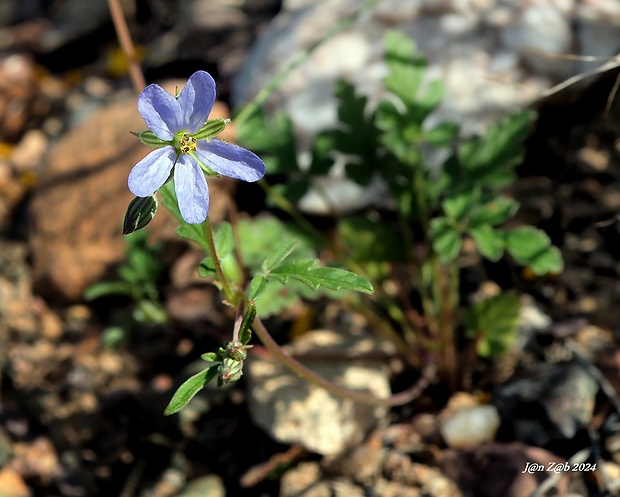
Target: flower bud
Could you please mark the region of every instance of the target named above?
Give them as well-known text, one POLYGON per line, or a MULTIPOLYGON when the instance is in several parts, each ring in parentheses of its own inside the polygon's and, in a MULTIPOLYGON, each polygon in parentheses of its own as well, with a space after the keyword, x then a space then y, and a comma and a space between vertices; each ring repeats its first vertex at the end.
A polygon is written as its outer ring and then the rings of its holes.
POLYGON ((229 358, 225 358, 218 368, 219 377, 222 383, 230 383, 235 382, 239 380, 243 373, 242 366, 243 368, 243 362, 239 361, 229 358))
POLYGON ((226 346, 226 356, 237 361, 242 361, 246 359, 247 355, 247 350, 252 347, 244 345, 240 342, 229 342, 226 346))
POLYGON ((145 227, 154 217, 158 206, 158 203, 155 194, 147 197, 135 197, 130 203, 124 218, 122 231, 123 235, 127 235, 145 227))

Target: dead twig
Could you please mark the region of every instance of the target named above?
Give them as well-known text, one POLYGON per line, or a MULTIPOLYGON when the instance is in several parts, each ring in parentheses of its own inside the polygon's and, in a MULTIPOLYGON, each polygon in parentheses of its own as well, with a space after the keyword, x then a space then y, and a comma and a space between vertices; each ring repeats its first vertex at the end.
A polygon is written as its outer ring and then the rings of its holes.
MULTIPOLYGON (((601 65, 591 70, 573 76, 554 86, 542 93, 541 98, 546 98, 560 91, 581 81, 596 75, 601 74, 610 70, 620 67, 620 54, 618 54, 613 57, 601 65)), ((615 95, 619 84, 617 79, 616 83, 608 101, 608 105, 615 95)))

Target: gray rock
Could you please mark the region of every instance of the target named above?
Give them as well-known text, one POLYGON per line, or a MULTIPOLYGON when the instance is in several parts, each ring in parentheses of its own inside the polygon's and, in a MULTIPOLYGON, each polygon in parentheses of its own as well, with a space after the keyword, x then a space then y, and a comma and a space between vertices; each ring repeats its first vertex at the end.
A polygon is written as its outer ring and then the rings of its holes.
POLYGON ((544 446, 554 440, 564 440, 573 438, 578 431, 588 425, 591 421, 594 409, 595 399, 598 389, 598 384, 588 371, 577 363, 572 361, 555 364, 542 364, 532 368, 520 378, 512 380, 497 388, 493 402, 497 408, 504 423, 513 426, 517 440, 532 445, 544 446))
MULTIPOLYGON (((570 60, 555 54, 600 55, 612 57, 620 46, 620 3, 611 1, 540 0, 531 2, 490 0, 480 1, 384 0, 360 17, 354 24, 325 43, 283 81, 268 101, 268 110, 282 110, 291 116, 301 150, 306 152, 316 132, 336 126, 335 102, 332 93, 334 82, 343 78, 353 83, 360 93, 367 96, 371 107, 383 96, 382 80, 387 72, 382 60, 382 40, 389 29, 396 29, 410 36, 429 62, 428 79, 441 79, 448 89, 442 105, 428 118, 427 125, 448 121, 460 122, 464 133, 479 132, 490 122, 534 101, 545 91, 566 78, 601 63, 570 60)), ((233 101, 238 105, 250 100, 284 67, 328 33, 346 16, 361 8, 359 0, 285 0, 282 10, 255 45, 233 86, 233 101)), ((321 190, 329 197, 339 198, 350 189, 337 170, 330 186, 321 185, 321 190)), ((376 203, 384 197, 380 192, 370 192, 362 189, 347 203, 358 207, 376 203)), ((328 212, 320 202, 306 198, 301 208, 314 212, 328 212)))

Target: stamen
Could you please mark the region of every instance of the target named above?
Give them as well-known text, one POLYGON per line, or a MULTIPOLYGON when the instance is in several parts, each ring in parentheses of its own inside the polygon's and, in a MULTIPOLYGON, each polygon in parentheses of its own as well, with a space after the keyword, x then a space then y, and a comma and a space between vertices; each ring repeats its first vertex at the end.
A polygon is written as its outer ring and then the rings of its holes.
POLYGON ((179 150, 183 153, 187 154, 192 152, 196 150, 197 146, 197 140, 186 133, 183 133, 180 137, 178 141, 179 146, 179 150))

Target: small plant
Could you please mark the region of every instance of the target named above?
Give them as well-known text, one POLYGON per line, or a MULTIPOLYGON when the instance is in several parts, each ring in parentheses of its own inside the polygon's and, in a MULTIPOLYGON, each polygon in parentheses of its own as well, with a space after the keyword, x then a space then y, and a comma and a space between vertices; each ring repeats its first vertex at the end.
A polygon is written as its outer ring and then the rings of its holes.
POLYGON ((522 159, 522 142, 527 135, 534 116, 532 111, 523 111, 496 122, 482 136, 460 137, 458 126, 452 123, 426 126, 427 117, 438 107, 444 97, 444 85, 437 81, 428 81, 425 60, 415 52, 412 42, 403 35, 392 31, 385 40, 385 61, 390 71, 383 84, 390 95, 370 110, 365 97, 357 95, 353 86, 342 80, 336 86, 339 126, 318 134, 311 149, 310 167, 302 170, 297 163, 291 123, 285 115, 270 119, 256 111, 239 129, 241 142, 263 153, 270 173, 287 173, 292 180, 275 188, 279 203, 288 202, 287 210, 310 189, 314 178, 328 173, 336 154, 347 159, 345 170, 348 178, 364 186, 378 179, 387 185, 394 207, 393 213, 347 216, 337 219, 338 240, 332 243, 344 263, 370 279, 378 290, 376 316, 389 316, 408 347, 415 351, 410 357, 426 357, 431 351, 439 350, 439 364, 445 380, 455 388, 458 376, 457 345, 463 336, 475 338, 478 352, 485 356, 500 356, 513 341, 519 322, 519 301, 515 295, 503 294, 478 303, 465 312, 459 300, 459 258, 466 236, 472 239, 480 255, 495 263, 506 254, 538 275, 561 272, 563 265, 561 255, 544 232, 531 226, 503 227, 518 210, 519 204, 502 192, 515 180, 514 166, 522 159), (425 149, 444 149, 446 158, 437 168, 427 165, 425 149), (396 298, 380 290, 388 279, 397 285, 396 298))
POLYGON ((166 266, 161 261, 161 246, 157 244, 149 245, 147 241, 148 231, 144 230, 135 233, 125 238, 127 242, 126 261, 118 267, 117 272, 120 279, 115 281, 105 281, 91 285, 85 292, 85 299, 92 300, 106 296, 115 295, 128 297, 132 302, 131 316, 122 315, 116 320, 115 324, 107 328, 102 339, 104 345, 111 347, 126 339, 137 325, 160 325, 165 323, 168 318, 166 311, 161 301, 161 297, 158 288, 158 282, 166 266))

